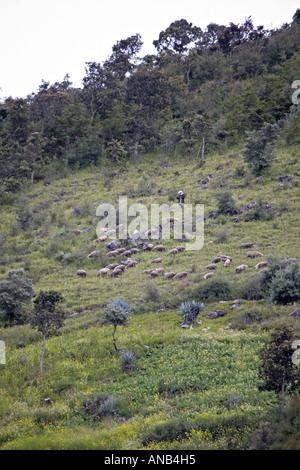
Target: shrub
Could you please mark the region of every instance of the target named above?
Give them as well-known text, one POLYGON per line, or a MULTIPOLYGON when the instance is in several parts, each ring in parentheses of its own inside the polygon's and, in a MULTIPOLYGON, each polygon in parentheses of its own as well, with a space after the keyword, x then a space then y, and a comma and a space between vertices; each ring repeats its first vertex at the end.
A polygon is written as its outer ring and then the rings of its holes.
POLYGON ((293 353, 292 343, 296 339, 293 329, 287 326, 283 326, 272 333, 270 339, 263 347, 260 352, 261 365, 259 369, 259 376, 264 382, 259 387, 260 390, 274 391, 281 398, 283 406, 285 402, 285 393, 287 386, 291 390, 297 390, 299 386, 299 367, 291 360, 293 353))
POLYGON ((227 243, 229 239, 230 235, 228 231, 226 230, 218 230, 216 233, 216 235, 215 242, 218 243, 222 244, 223 243, 227 243))
POLYGON ((250 280, 249 280, 245 286, 241 288, 240 293, 240 297, 247 300, 260 300, 266 297, 266 291, 262 283, 262 276, 260 275, 250 280))
POLYGON ((270 288, 272 282, 277 272, 278 271, 283 270, 286 268, 287 264, 287 260, 282 258, 278 258, 277 256, 273 255, 269 255, 267 258, 268 266, 260 275, 261 279, 261 283, 263 287, 267 289, 270 288))
POLYGON ((113 396, 100 395, 95 398, 86 401, 82 404, 86 413, 92 416, 96 420, 103 417, 108 416, 113 416, 118 412, 118 408, 119 400, 113 396))
POLYGON ((137 182, 137 186, 135 190, 135 195, 138 196, 150 196, 153 191, 153 182, 150 177, 149 175, 144 172, 143 172, 137 182))
POLYGON ((33 215, 32 211, 29 207, 28 205, 19 202, 16 207, 16 219, 17 223, 21 229, 22 230, 27 230, 30 228, 32 220, 33 215))
POLYGON ((272 302, 284 305, 298 301, 300 298, 300 265, 296 262, 291 262, 288 260, 283 258, 279 258, 275 256, 270 256, 267 258, 268 264, 268 268, 266 269, 260 274, 259 279, 262 289, 269 293, 272 302))
POLYGON ((228 189, 226 190, 227 189, 220 191, 215 194, 215 197, 217 201, 217 210, 219 214, 227 214, 231 215, 235 213, 236 211, 236 207, 235 202, 233 198, 232 192, 228 189))
POLYGON ((273 280, 270 287, 270 300, 275 303, 286 305, 300 300, 300 266, 298 263, 294 263, 289 267, 282 271, 277 271, 273 280))
POLYGON ((148 282, 145 287, 146 289, 146 295, 145 299, 148 301, 156 302, 160 300, 161 296, 160 292, 158 288, 154 283, 150 282, 148 282))
POLYGON ((271 220, 273 217, 274 219, 274 211, 272 211, 268 210, 266 204, 261 200, 259 200, 256 207, 249 213, 255 220, 263 220, 261 221, 271 220))
POLYGON ((177 193, 177 189, 175 188, 169 188, 167 192, 169 202, 170 201, 176 201, 177 193))
POLYGON ((4 319, 9 322, 20 323, 22 322, 22 309, 25 304, 30 302, 34 294, 32 283, 32 279, 26 278, 24 268, 20 269, 16 269, 9 271, 6 282, 1 280, 0 285, 0 310, 4 313, 5 317, 4 319))
POLYGON ((256 430, 251 433, 251 441, 250 450, 300 450, 299 437, 300 401, 298 397, 293 397, 284 410, 279 408, 276 408, 268 422, 261 422, 256 430))
POLYGON ((170 442, 176 439, 184 439, 193 426, 182 419, 179 420, 173 419, 172 420, 155 425, 153 428, 146 432, 142 438, 143 445, 148 445, 152 442, 170 441, 170 442))
POLYGON ((232 298, 233 294, 233 290, 229 282, 223 279, 211 279, 202 284, 194 290, 193 290, 191 294, 194 299, 205 300, 223 299, 224 300, 232 298))
POLYGON ((235 314, 232 320, 232 327, 235 328, 242 329, 249 325, 252 325, 256 323, 259 323, 264 320, 264 317, 262 313, 259 309, 255 308, 248 308, 245 310, 243 310, 236 313, 235 314))

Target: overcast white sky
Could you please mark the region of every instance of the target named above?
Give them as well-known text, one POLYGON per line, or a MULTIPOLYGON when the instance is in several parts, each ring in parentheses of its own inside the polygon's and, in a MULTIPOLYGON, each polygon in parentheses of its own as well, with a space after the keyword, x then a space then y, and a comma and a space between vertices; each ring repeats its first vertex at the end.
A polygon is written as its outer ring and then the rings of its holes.
POLYGON ((25 97, 32 92, 36 91, 43 80, 52 83, 63 80, 64 76, 68 73, 74 86, 81 87, 81 81, 85 74, 85 62, 94 61, 102 63, 111 53, 112 47, 117 41, 139 33, 144 44, 140 56, 156 52, 152 44, 158 37, 160 32, 164 30, 174 21, 184 19, 203 29, 211 22, 227 25, 231 22, 242 24, 247 16, 251 16, 255 26, 263 25, 267 28, 275 28, 292 21, 292 16, 300 5, 299 0, 254 0, 250 1, 216 0, 138 0, 0 0, 1 35, 0 58, 0 99, 10 96, 14 97, 25 97))

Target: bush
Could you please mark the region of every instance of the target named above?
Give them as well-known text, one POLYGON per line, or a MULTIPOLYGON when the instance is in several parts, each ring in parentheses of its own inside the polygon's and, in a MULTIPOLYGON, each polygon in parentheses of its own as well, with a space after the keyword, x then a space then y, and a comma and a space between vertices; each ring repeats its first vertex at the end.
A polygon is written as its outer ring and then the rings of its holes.
POLYGON ((32 211, 29 207, 28 205, 24 205, 23 203, 19 202, 16 206, 16 219, 17 223, 21 229, 22 230, 27 230, 30 228, 32 220, 33 215, 32 211))
POLYGON ((11 323, 22 323, 22 307, 30 302, 34 294, 32 283, 32 279, 26 278, 24 268, 21 269, 16 269, 9 271, 6 282, 4 281, 0 281, 0 309, 5 315, 5 320, 11 323))
POLYGON ((274 278, 277 272, 278 271, 283 270, 287 267, 288 263, 286 259, 282 258, 278 258, 277 256, 273 255, 269 255, 267 258, 268 266, 260 275, 261 279, 261 283, 262 285, 265 289, 269 289, 274 278))
POLYGON ((264 382, 259 386, 259 390, 274 391, 281 400, 282 407, 284 406, 286 389, 287 388, 291 391, 299 389, 299 368, 291 359, 294 351, 292 347, 292 343, 297 338, 293 329, 283 325, 281 328, 277 328, 271 335, 270 341, 266 342, 260 352, 261 364, 259 368, 259 376, 264 382))
POLYGON ((148 445, 152 442, 173 441, 176 439, 184 439, 193 426, 181 419, 179 420, 173 419, 163 423, 159 423, 147 432, 145 434, 142 438, 143 445, 148 445))
POLYGON ((215 241, 217 244, 227 243, 229 239, 230 235, 228 231, 226 230, 219 230, 216 232, 216 236, 215 241))
POLYGON ((243 310, 236 312, 232 320, 232 326, 235 330, 235 328, 239 329, 243 329, 250 325, 253 325, 257 323, 261 323, 264 319, 264 316, 262 312, 258 309, 254 307, 250 308, 245 309, 247 310, 243 310))
POLYGON ((119 400, 113 396, 100 395, 95 398, 84 402, 83 401, 83 406, 87 414, 91 415, 95 420, 107 416, 112 416, 118 413, 119 406, 119 400))
POLYGON ((273 219, 275 214, 274 211, 269 211, 267 208, 266 204, 261 200, 259 200, 256 207, 254 208, 252 212, 249 213, 255 220, 259 220, 264 221, 273 219))
POLYGON ((148 301, 156 302, 160 300, 161 296, 160 292, 158 288, 154 283, 150 282, 148 282, 145 287, 146 289, 146 295, 145 299, 148 301))
POLYGON ((248 281, 246 285, 240 290, 240 297, 247 300, 260 300, 266 297, 266 291, 262 283, 262 276, 260 275, 248 281))
POLYGON ((135 194, 137 197, 142 196, 149 196, 152 194, 153 190, 153 182, 150 177, 149 175, 144 172, 143 172, 137 182, 137 186, 135 190, 135 194))
POLYGON ((300 426, 299 420, 300 418, 300 401, 298 397, 293 397, 284 410, 281 408, 276 408, 269 422, 261 422, 256 430, 251 433, 251 441, 250 450, 300 450, 299 432, 300 426))
POLYGON ((217 210, 219 214, 227 214, 231 215, 235 213, 236 213, 236 207, 231 190, 224 190, 220 191, 215 194, 215 197, 217 201, 217 210))
POLYGON ((210 279, 203 284, 198 287, 192 291, 191 295, 194 299, 202 301, 206 299, 208 300, 223 299, 221 300, 231 299, 233 295, 233 290, 230 284, 226 280, 222 279, 210 279))
POLYGON ((270 300, 275 303, 286 305, 290 303, 296 302, 300 300, 300 266, 298 263, 294 263, 283 271, 277 271, 273 280, 270 287, 270 300))
POLYGON ((300 264, 292 260, 282 258, 278 258, 275 256, 270 256, 267 258, 268 264, 268 268, 261 273, 259 277, 259 282, 261 286, 261 289, 268 293, 272 302, 284 305, 298 301, 300 298, 300 264))

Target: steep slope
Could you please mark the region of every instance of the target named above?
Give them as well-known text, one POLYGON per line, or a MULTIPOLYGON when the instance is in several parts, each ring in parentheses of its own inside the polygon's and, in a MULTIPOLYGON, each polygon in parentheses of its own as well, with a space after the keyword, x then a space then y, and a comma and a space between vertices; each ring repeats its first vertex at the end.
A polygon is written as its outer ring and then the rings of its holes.
POLYGON ((38 376, 38 364, 41 347, 41 336, 26 324, 0 329, 0 337, 7 347, 7 365, 2 367, 1 441, 3 448, 96 448, 100 449, 169 448, 229 448, 231 438, 237 448, 247 448, 250 444, 250 433, 277 403, 273 392, 258 392, 259 351, 268 337, 268 330, 282 323, 299 330, 298 320, 288 315, 297 305, 277 305, 257 296, 256 264, 273 256, 299 259, 299 171, 298 148, 288 149, 277 146, 277 162, 256 180, 246 168, 239 149, 229 154, 210 156, 202 168, 194 162, 147 159, 110 176, 106 168, 92 168, 63 175, 53 174, 46 184, 42 181, 30 187, 11 204, 3 205, 0 213, 2 238, 1 279, 5 280, 9 270, 20 268, 34 281, 34 291, 57 290, 62 293, 67 317, 59 335, 47 340, 44 377, 38 376), (153 240, 154 245, 163 244, 167 250, 160 252, 142 250, 140 242, 118 241, 127 249, 136 246, 140 251, 130 255, 139 262, 119 277, 97 276, 97 271, 110 263, 126 261, 127 256, 108 257, 105 242, 96 242, 97 208, 103 202, 113 203, 117 209, 119 195, 128 196, 128 206, 139 201, 150 210, 151 204, 174 204, 179 188, 186 192, 186 203, 205 204, 204 247, 197 251, 184 250, 173 256, 168 252, 179 244, 178 240, 153 240), (122 359, 114 354, 111 326, 102 324, 104 306, 115 297, 126 299, 132 312, 129 328, 118 327, 117 336, 121 352, 132 351, 135 359, 129 372, 122 369, 122 359), (194 299, 203 301, 205 306, 193 328, 182 329, 178 313, 181 302, 194 299), (217 214, 216 192, 231 190, 237 210, 234 214, 217 214), (228 267, 219 262, 214 276, 206 281, 207 268, 220 253, 233 259, 228 267), (154 268, 151 260, 160 257, 163 261, 154 267, 162 267, 164 272, 153 278, 143 270, 154 268), (243 243, 253 243, 263 257, 249 258, 243 243), (164 274, 170 271, 188 273, 182 280, 165 279, 164 274), (222 316, 212 319, 205 317, 216 310, 223 310, 222 316), (246 271, 236 273, 236 266, 248 264, 246 271), (80 268, 86 271, 86 278, 75 275, 80 268), (240 298, 243 302, 231 310, 235 298, 240 298), (95 258, 87 257, 94 249, 100 252, 95 258))

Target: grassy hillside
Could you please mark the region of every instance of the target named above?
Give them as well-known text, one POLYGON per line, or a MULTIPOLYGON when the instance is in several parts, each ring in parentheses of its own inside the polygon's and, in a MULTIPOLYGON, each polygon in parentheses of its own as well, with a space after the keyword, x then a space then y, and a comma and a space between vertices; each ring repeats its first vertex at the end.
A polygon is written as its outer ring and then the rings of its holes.
MULTIPOLYGON (((299 305, 277 305, 257 295, 257 263, 273 256, 299 259, 299 180, 300 164, 298 147, 287 149, 279 145, 276 150, 277 161, 257 179, 247 170, 239 148, 229 153, 208 156, 204 167, 181 156, 177 159, 147 156, 137 165, 130 164, 119 171, 93 167, 77 171, 51 169, 45 177, 48 182, 40 181, 2 205, 0 213, 1 229, 0 280, 5 280, 10 270, 24 268, 26 275, 33 280, 34 292, 56 290, 62 293, 67 318, 59 334, 47 340, 43 376, 37 374, 42 342, 41 334, 31 329, 28 323, 0 329, 0 338, 6 345, 6 365, 1 365, 0 446, 5 449, 247 449, 252 445, 253 433, 263 421, 269 419, 277 404, 275 392, 259 392, 259 352, 275 327, 285 324, 299 331, 299 319, 288 316, 299 305), (141 200, 149 209, 151 204, 174 204, 178 189, 185 190, 187 203, 205 204, 204 247, 198 251, 185 250, 172 257, 168 252, 179 243, 175 240, 153 241, 154 245, 163 242, 166 252, 141 251, 131 257, 140 262, 119 277, 96 276, 97 270, 126 257, 108 258, 105 243, 95 242, 97 224, 96 209, 103 201, 117 205, 120 194, 128 196, 128 205, 141 200), (132 311, 128 328, 118 327, 116 335, 121 354, 115 355, 112 340, 112 326, 102 322, 104 307, 116 297, 125 299, 132 311), (205 307, 192 328, 183 329, 180 325, 179 307, 184 300, 204 301, 205 307), (237 209, 235 215, 217 214, 216 192, 231 190, 237 209), (163 273, 153 279, 143 271, 154 267, 150 260, 161 256, 163 271, 188 272, 188 276, 180 280, 166 280, 163 273), (215 275, 209 280, 202 277, 208 272, 206 268, 219 253, 232 257, 229 267, 218 264, 215 275), (134 362, 130 372, 122 369, 122 354, 125 350, 134 353, 134 362), (250 241, 263 256, 255 259, 247 258, 247 249, 240 246, 250 241), (222 317, 211 320, 205 316, 216 309, 226 310, 222 317), (235 268, 243 263, 249 266, 243 273, 236 273, 235 268), (87 271, 85 279, 75 275, 78 268, 87 271), (217 282, 226 287, 223 293, 213 289, 217 282), (236 309, 230 309, 235 299, 243 300, 236 309), (100 250, 96 258, 87 258, 92 250, 100 250), (207 183, 203 182, 208 174, 212 176, 207 183)), ((130 249, 135 243, 125 241, 123 246, 130 249)))

